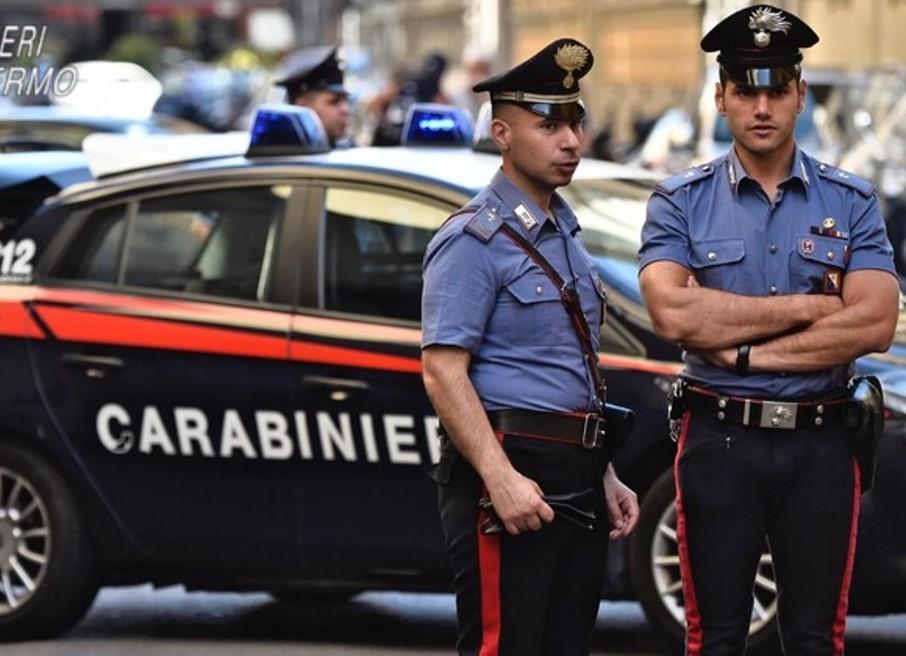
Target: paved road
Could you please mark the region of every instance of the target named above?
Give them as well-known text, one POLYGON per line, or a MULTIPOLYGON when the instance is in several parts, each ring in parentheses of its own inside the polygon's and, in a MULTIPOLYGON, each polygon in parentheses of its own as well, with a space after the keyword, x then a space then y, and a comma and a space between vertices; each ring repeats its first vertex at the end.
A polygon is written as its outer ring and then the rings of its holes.
MULTIPOLYGON (((451 596, 386 593, 365 593, 349 603, 296 605, 276 603, 265 594, 233 594, 187 593, 178 587, 154 590, 146 586, 119 589, 104 589, 86 619, 65 637, 55 641, 3 645, 3 656, 154 656, 175 654, 190 656, 220 656, 292 654, 296 656, 387 656, 453 654, 451 647, 455 640, 455 611, 451 596)), ((676 653, 664 647, 649 627, 639 606, 632 603, 603 603, 595 631, 595 654, 617 654, 625 656, 658 656, 676 653)), ((906 652, 906 615, 879 618, 851 618, 847 635, 847 656, 900 656, 906 652)))

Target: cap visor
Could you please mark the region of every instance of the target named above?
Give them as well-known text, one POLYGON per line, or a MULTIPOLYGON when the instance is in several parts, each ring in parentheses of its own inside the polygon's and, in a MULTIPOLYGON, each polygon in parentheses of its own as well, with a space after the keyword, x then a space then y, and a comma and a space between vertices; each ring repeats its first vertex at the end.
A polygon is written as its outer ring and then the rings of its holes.
POLYGON ((557 121, 572 121, 583 118, 586 113, 585 105, 581 102, 559 103, 517 103, 517 104, 538 115, 557 121))
POLYGON ((734 69, 725 68, 728 77, 738 85, 754 88, 772 88, 786 85, 791 80, 795 78, 796 74, 795 68, 787 66, 779 66, 781 67, 758 68, 734 69))

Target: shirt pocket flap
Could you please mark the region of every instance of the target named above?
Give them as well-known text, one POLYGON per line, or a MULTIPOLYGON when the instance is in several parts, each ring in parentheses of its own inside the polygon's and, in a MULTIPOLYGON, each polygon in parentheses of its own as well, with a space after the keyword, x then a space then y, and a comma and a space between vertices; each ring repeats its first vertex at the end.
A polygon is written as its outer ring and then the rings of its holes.
POLYGON ((846 249, 849 242, 845 240, 812 235, 797 235, 796 251, 804 258, 827 266, 845 268, 846 249))
POLYGON ((524 304, 530 304, 549 301, 559 301, 561 297, 553 282, 542 271, 530 271, 507 285, 506 289, 519 301, 524 304))
POLYGON ((745 255, 744 239, 725 239, 704 241, 691 244, 691 252, 690 263, 695 269, 734 263, 741 261, 745 255))

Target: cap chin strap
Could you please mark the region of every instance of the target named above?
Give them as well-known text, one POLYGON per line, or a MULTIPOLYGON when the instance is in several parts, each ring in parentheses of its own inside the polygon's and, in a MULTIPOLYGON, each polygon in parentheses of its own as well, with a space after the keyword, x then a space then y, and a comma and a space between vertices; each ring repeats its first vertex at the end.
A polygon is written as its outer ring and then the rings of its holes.
POLYGON ((580 93, 578 92, 569 95, 551 94, 538 94, 519 91, 500 91, 492 94, 492 100, 503 101, 508 101, 524 103, 535 103, 564 104, 576 102, 580 100, 580 93))
POLYGON ((757 68, 748 68, 732 69, 725 66, 723 68, 728 78, 742 86, 757 88, 771 88, 785 85, 797 77, 801 70, 798 64, 793 65, 757 68))

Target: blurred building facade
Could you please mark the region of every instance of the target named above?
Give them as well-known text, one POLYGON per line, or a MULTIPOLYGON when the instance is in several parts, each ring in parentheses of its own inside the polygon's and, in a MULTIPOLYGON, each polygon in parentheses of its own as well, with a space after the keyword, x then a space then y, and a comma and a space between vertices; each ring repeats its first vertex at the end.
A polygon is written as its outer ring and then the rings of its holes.
MULTIPOLYGON (((703 30, 731 11, 756 3, 743 0, 484 0, 358 0, 349 11, 356 12, 360 47, 373 55, 374 63, 388 71, 394 64, 414 64, 430 52, 441 52, 452 62, 457 62, 466 48, 480 46, 496 55, 495 68, 500 71, 533 53, 555 37, 572 36, 591 46, 597 62, 583 88, 597 129, 607 126, 621 139, 631 139, 635 122, 655 117, 671 106, 692 106, 700 95, 704 68, 708 62, 697 46, 703 30)), ((895 62, 906 65, 906 41, 900 34, 906 22, 906 0, 773 0, 773 4, 792 10, 812 24, 823 40, 807 54, 808 67, 859 70, 895 62)))

